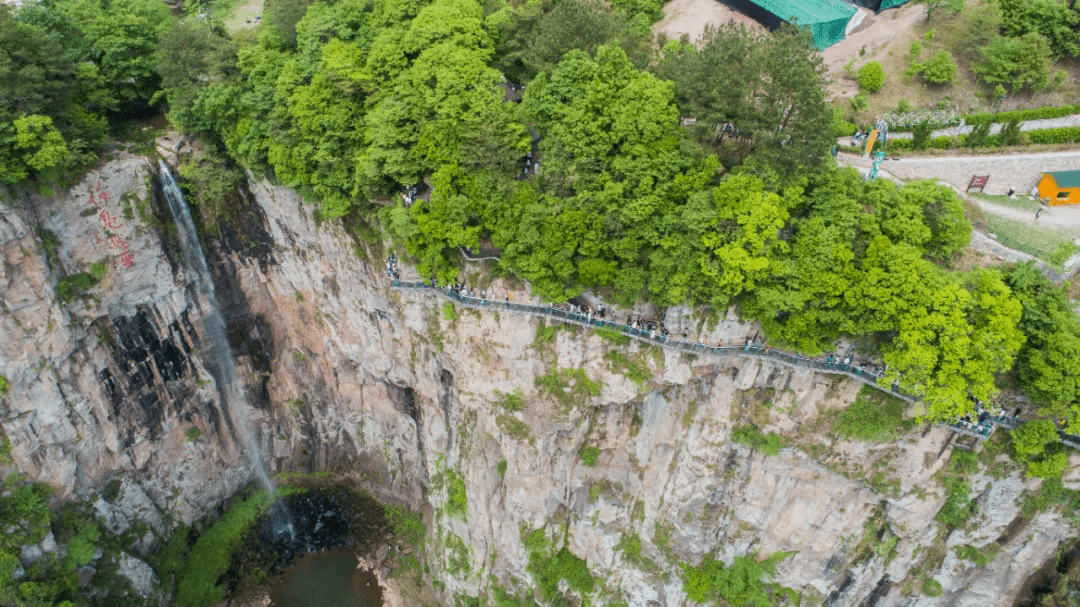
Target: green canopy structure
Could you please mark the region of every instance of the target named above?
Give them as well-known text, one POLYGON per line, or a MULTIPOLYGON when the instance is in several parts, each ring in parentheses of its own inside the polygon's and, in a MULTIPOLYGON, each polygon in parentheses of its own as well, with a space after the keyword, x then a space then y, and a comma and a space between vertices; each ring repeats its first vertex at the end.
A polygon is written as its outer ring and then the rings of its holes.
POLYGON ((884 10, 902 5, 910 1, 911 0, 854 0, 855 4, 865 7, 878 12, 884 10))
POLYGON ((802 27, 809 27, 812 33, 815 46, 821 49, 827 48, 843 39, 847 24, 857 11, 855 7, 841 0, 744 0, 735 3, 740 10, 771 28, 778 26, 777 20, 793 22, 802 27))

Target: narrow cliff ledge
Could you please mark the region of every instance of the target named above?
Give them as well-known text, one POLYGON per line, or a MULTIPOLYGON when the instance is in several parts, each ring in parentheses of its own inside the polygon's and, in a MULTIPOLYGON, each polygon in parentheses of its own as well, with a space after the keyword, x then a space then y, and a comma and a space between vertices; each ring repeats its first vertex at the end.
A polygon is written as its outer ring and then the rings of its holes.
MULTIPOLYGON (((63 197, 0 205, 0 337, 0 366, 13 387, 0 400, 0 423, 19 468, 65 495, 89 496, 119 478, 124 498, 108 511, 117 521, 138 518, 161 528, 163 512, 188 522, 254 478, 247 459, 224 420, 228 415, 247 415, 273 472, 327 470, 345 474, 382 501, 426 510, 429 525, 426 561, 446 597, 482 595, 494 584, 511 591, 533 586, 522 530, 547 528, 602 581, 602 598, 636 606, 686 604, 677 563, 793 551, 778 567, 775 582, 832 605, 1011 605, 1024 582, 1074 532, 1054 513, 1023 516, 1017 503, 1035 487, 999 456, 996 465, 968 479, 980 512, 965 527, 946 533, 934 518, 946 498, 940 479, 947 470, 955 436, 938 428, 916 428, 887 445, 837 440, 829 421, 857 396, 858 383, 752 360, 698 358, 630 343, 621 345, 584 329, 542 326, 532 317, 457 309, 425 293, 390 290, 374 250, 333 221, 319 225, 296 192, 261 181, 248 183, 249 225, 224 234, 208 252, 241 376, 253 398, 243 410, 224 411, 201 344, 202 312, 170 241, 170 219, 155 198, 151 165, 143 158, 125 157, 105 165, 63 197), (773 456, 733 441, 732 430, 751 424, 786 437, 788 445, 773 456), (59 279, 107 263, 102 280, 63 304, 56 295, 59 279), (990 550, 985 568, 956 556, 961 545, 990 550), (941 597, 922 596, 918 589, 927 577, 941 582, 941 597), (47 251, 36 225, 55 233, 56 246, 47 251)), ((753 329, 729 315, 713 329, 715 338, 737 339, 753 329)), ((691 310, 669 310, 668 326, 699 326, 691 310)), ((497 281, 494 288, 527 298, 522 290, 497 281)))

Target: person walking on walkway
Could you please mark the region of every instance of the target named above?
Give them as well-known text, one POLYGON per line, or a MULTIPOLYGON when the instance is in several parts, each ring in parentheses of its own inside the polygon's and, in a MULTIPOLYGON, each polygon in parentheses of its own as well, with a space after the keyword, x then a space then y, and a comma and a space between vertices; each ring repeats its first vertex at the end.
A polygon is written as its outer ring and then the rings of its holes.
POLYGON ((1037 220, 1041 214, 1042 208, 1040 207, 1037 211, 1035 216, 1035 220, 1037 220))

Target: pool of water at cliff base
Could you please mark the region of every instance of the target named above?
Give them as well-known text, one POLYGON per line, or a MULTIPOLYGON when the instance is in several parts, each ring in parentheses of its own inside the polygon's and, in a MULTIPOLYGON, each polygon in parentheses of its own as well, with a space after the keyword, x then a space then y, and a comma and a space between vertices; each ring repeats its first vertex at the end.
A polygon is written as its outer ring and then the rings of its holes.
POLYGON ((354 552, 347 548, 338 548, 321 552, 306 554, 299 557, 277 577, 271 588, 270 596, 271 600, 270 607, 379 607, 383 606, 381 589, 374 574, 368 570, 357 568, 358 561, 354 552))

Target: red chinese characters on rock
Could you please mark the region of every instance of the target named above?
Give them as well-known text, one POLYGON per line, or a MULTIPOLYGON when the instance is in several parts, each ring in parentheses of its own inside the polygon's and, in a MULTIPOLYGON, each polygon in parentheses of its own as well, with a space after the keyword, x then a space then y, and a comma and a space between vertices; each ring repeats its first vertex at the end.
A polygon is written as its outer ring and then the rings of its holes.
MULTIPOLYGON (((110 251, 119 251, 119 255, 114 261, 114 265, 127 269, 135 265, 134 256, 125 240, 121 236, 108 234, 108 230, 117 230, 123 228, 123 224, 107 210, 103 208, 98 214, 101 223, 106 231, 106 239, 102 239, 99 232, 95 241, 99 244, 107 242, 109 247, 110 251)), ((91 206, 96 206, 95 201, 103 205, 108 203, 109 197, 102 187, 101 182, 97 181, 96 187, 92 186, 89 193, 91 206)))

